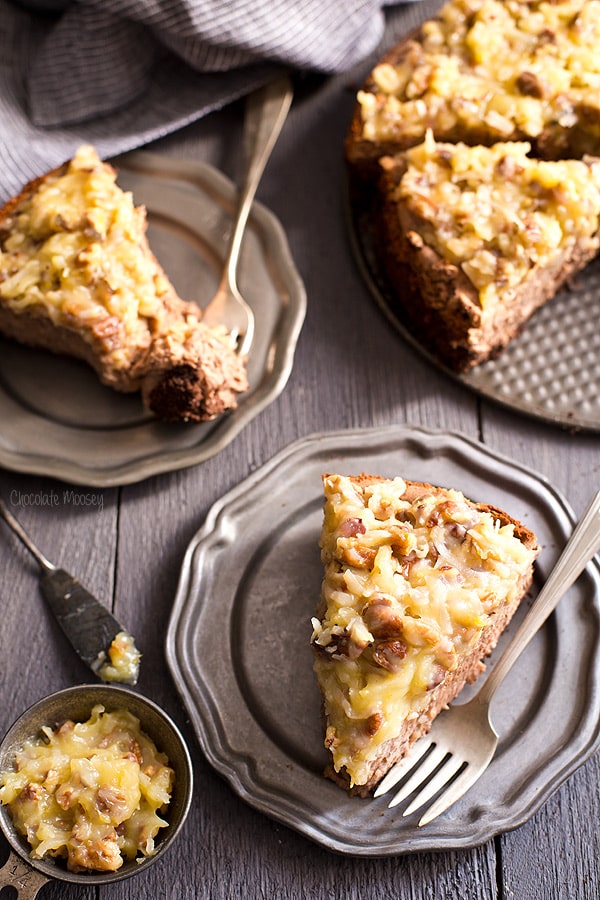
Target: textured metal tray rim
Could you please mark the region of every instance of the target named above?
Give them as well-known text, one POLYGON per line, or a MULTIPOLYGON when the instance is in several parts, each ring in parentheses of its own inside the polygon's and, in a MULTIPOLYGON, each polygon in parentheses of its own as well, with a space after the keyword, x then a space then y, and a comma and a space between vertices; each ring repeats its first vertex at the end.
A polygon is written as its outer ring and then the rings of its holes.
MULTIPOLYGON (((566 537, 575 519, 567 502, 546 478, 494 451, 479 442, 457 432, 443 432, 420 428, 390 426, 381 428, 310 435, 291 444, 216 502, 186 550, 166 638, 166 657, 169 668, 189 714, 201 749, 210 763, 241 797, 253 807, 329 850, 345 855, 372 857, 396 856, 427 850, 446 850, 479 846, 497 834, 513 830, 528 821, 571 774, 600 747, 600 696, 597 690, 588 709, 588 719, 593 719, 594 727, 562 749, 546 768, 546 784, 530 788, 528 801, 501 821, 481 824, 474 816, 470 827, 458 836, 454 834, 432 836, 426 831, 415 828, 410 838, 399 844, 398 840, 380 843, 375 847, 368 841, 361 843, 355 835, 352 841, 343 839, 299 812, 297 804, 280 794, 275 804, 272 793, 252 781, 252 757, 229 759, 224 735, 220 733, 209 707, 212 701, 206 691, 203 700, 208 708, 199 710, 190 683, 191 670, 186 671, 185 626, 192 583, 202 584, 203 574, 195 562, 205 537, 219 530, 219 523, 227 517, 228 509, 252 492, 253 488, 296 454, 325 443, 331 446, 368 443, 371 436, 394 440, 398 443, 413 438, 434 447, 465 447, 525 478, 531 490, 543 491, 555 508, 556 520, 566 537)), ((587 572, 594 585, 595 615, 599 621, 600 567, 596 558, 588 567, 587 572)), ((600 678, 600 654, 596 654, 589 677, 593 684, 600 678)))
MULTIPOLYGON (((261 381, 240 403, 236 410, 221 417, 207 438, 192 447, 169 449, 134 460, 112 465, 106 469, 87 467, 84 460, 78 463, 40 454, 27 453, 0 445, 0 466, 16 472, 53 477, 70 483, 105 488, 135 483, 152 476, 199 464, 224 449, 248 423, 278 397, 285 387, 292 371, 297 342, 305 319, 307 302, 304 284, 295 266, 284 229, 277 217, 259 201, 254 201, 249 220, 259 229, 272 258, 276 262, 278 274, 285 289, 285 300, 281 306, 279 331, 261 381)), ((176 159, 147 151, 134 151, 115 159, 115 164, 146 172, 158 169, 176 180, 213 184, 215 194, 225 199, 233 208, 236 192, 234 184, 227 176, 207 163, 176 159)), ((28 410, 28 418, 44 423, 44 419, 37 413, 28 410)), ((66 436, 77 432, 76 426, 62 425, 66 436)), ((145 427, 142 423, 133 423, 127 430, 145 427)), ((191 425, 185 428, 203 427, 191 425)))

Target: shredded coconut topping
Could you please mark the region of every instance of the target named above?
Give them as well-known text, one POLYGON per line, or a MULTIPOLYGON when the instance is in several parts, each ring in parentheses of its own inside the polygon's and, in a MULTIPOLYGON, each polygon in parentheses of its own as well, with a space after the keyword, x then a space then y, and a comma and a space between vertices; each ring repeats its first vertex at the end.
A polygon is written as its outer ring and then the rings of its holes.
POLYGON ((460 268, 474 286, 483 309, 492 310, 500 303, 510 303, 516 288, 525 282, 536 268, 548 266, 572 253, 574 247, 587 248, 596 247, 600 213, 600 163, 575 160, 547 161, 528 158, 531 146, 526 143, 498 143, 490 147, 440 143, 428 132, 425 142, 406 151, 407 168, 395 193, 421 221, 420 231, 425 241, 442 257, 460 268))
POLYGON ((385 62, 373 69, 373 87, 358 94, 363 120, 363 137, 370 141, 420 141, 429 126, 438 137, 459 137, 473 143, 520 139, 545 139, 557 156, 565 143, 577 145, 576 157, 594 151, 600 138, 600 0, 449 0, 435 18, 423 24, 420 39, 408 42, 403 57, 395 65, 385 62))
POLYGON ((87 721, 78 723, 67 721, 56 728, 42 727, 43 736, 27 740, 16 756, 14 770, 0 774, 0 802, 7 805, 16 829, 32 846, 32 858, 41 859, 46 856, 64 858, 70 871, 100 870, 113 871, 121 867, 124 861, 154 855, 154 840, 159 830, 169 824, 159 813, 165 812, 170 799, 174 775, 166 757, 141 730, 139 720, 125 709, 106 712, 103 706, 96 705, 87 721))
POLYGON ((502 525, 490 512, 477 510, 459 491, 425 488, 412 497, 401 477, 362 485, 338 474, 324 477, 325 507, 321 544, 324 572, 321 615, 312 619, 315 668, 324 698, 328 725, 325 743, 331 750, 336 771, 345 766, 353 784, 364 784, 368 780, 369 763, 376 757, 382 743, 397 736, 405 719, 418 712, 428 693, 469 654, 498 608, 517 602, 536 553, 515 536, 513 524, 502 525))

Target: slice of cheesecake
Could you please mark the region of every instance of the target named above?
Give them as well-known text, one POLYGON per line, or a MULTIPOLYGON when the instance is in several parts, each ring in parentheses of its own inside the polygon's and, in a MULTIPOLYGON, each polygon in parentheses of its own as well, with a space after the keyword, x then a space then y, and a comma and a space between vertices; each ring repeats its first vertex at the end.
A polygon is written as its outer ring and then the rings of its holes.
POLYGON ((381 220, 376 249, 394 304, 406 325, 431 354, 452 369, 461 372, 498 355, 520 331, 534 311, 546 302, 596 255, 600 246, 600 159, 546 161, 530 158, 528 143, 498 143, 489 147, 439 143, 429 133, 423 143, 397 156, 382 158, 380 188, 381 220))
POLYGON ((83 359, 94 368, 103 384, 123 392, 141 391, 146 405, 161 419, 172 421, 205 421, 236 405, 238 395, 248 388, 245 368, 225 330, 209 329, 201 321, 201 308, 180 298, 146 242, 146 209, 134 206, 132 195, 118 187, 116 170, 100 160, 92 146, 83 146, 67 163, 26 185, 20 194, 0 209, 0 333, 26 344, 83 359))
POLYGON ((498 508, 471 502, 458 491, 425 484, 365 475, 355 477, 331 474, 324 477, 325 509, 320 545, 324 570, 321 599, 313 625, 312 643, 315 653, 315 669, 323 700, 326 745, 332 757, 326 774, 340 785, 363 796, 368 795, 390 767, 404 755, 415 740, 428 731, 435 716, 450 703, 466 683, 474 681, 484 668, 483 659, 490 653, 531 584, 533 563, 538 551, 534 533, 498 508))

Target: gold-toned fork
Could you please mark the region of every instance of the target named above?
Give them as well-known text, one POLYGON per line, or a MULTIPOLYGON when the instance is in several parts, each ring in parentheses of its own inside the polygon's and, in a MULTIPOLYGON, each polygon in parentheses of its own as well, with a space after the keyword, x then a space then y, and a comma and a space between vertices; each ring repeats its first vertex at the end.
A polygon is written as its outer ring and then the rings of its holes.
POLYGON ((246 102, 246 107, 242 145, 244 161, 244 176, 238 199, 237 209, 222 275, 217 291, 203 311, 203 322, 210 327, 223 325, 237 344, 237 352, 242 356, 247 355, 253 340, 254 330, 254 314, 240 292, 237 283, 237 268, 245 229, 253 201, 263 172, 283 126, 292 100, 293 92, 290 80, 285 76, 252 93, 246 102))
POLYGON ((426 825, 449 808, 469 790, 487 769, 496 751, 498 735, 490 719, 490 707, 493 696, 515 662, 566 592, 600 548, 600 492, 598 490, 573 532, 552 572, 516 633, 479 691, 469 702, 451 707, 436 718, 428 735, 418 740, 409 754, 389 771, 373 794, 376 798, 388 792, 403 779, 407 779, 388 805, 393 807, 417 792, 402 815, 409 816, 437 795, 436 799, 419 820, 418 826, 426 825))

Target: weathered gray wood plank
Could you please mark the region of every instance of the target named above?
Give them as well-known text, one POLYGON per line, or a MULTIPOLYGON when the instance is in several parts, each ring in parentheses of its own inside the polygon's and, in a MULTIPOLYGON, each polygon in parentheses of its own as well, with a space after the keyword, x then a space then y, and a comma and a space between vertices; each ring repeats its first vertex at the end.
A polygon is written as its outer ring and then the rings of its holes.
MULTIPOLYGON (((560 788, 527 824, 502 838, 502 875, 508 898, 514 896, 524 900, 549 900, 561 896, 582 900, 596 898, 600 882, 599 842, 596 827, 600 819, 600 754, 596 754, 560 788)), ((596 435, 572 433, 486 406, 483 417, 483 434, 485 441, 545 476, 564 495, 577 517, 583 512, 592 494, 600 488, 600 438, 596 435)))
MULTIPOLYGON (((341 149, 353 102, 354 75, 302 86, 258 194, 282 221, 308 293, 308 311, 291 378, 283 395, 246 428, 219 456, 201 465, 120 489, 89 492, 102 497, 103 508, 83 508, 63 493, 65 486, 45 479, 0 472, 0 491, 10 500, 10 491, 60 493, 57 507, 17 506, 13 509, 50 558, 69 569, 114 609, 134 634, 144 654, 139 689, 166 707, 189 740, 197 782, 191 813, 180 840, 163 860, 139 877, 96 892, 50 884, 40 895, 48 900, 156 898, 160 900, 292 898, 367 900, 383 897, 409 897, 413 900, 495 900, 500 897, 534 900, 596 897, 598 882, 598 758, 588 761, 524 827, 474 850, 378 860, 351 859, 333 855, 245 805, 203 759, 164 661, 164 638, 186 546, 214 501, 290 442, 315 431, 399 423, 461 431, 546 474, 580 514, 600 474, 600 440, 594 436, 571 435, 489 406, 430 366, 394 333, 365 288, 353 260, 346 231, 341 149)), ((0 600, 3 618, 0 633, 0 727, 5 728, 19 712, 41 695, 88 677, 44 609, 37 587, 35 567, 0 523, 0 600)), ((231 175, 237 170, 241 105, 237 105, 157 144, 155 150, 214 163, 231 175)), ((387 42, 439 3, 429 2, 400 11, 387 42)))

